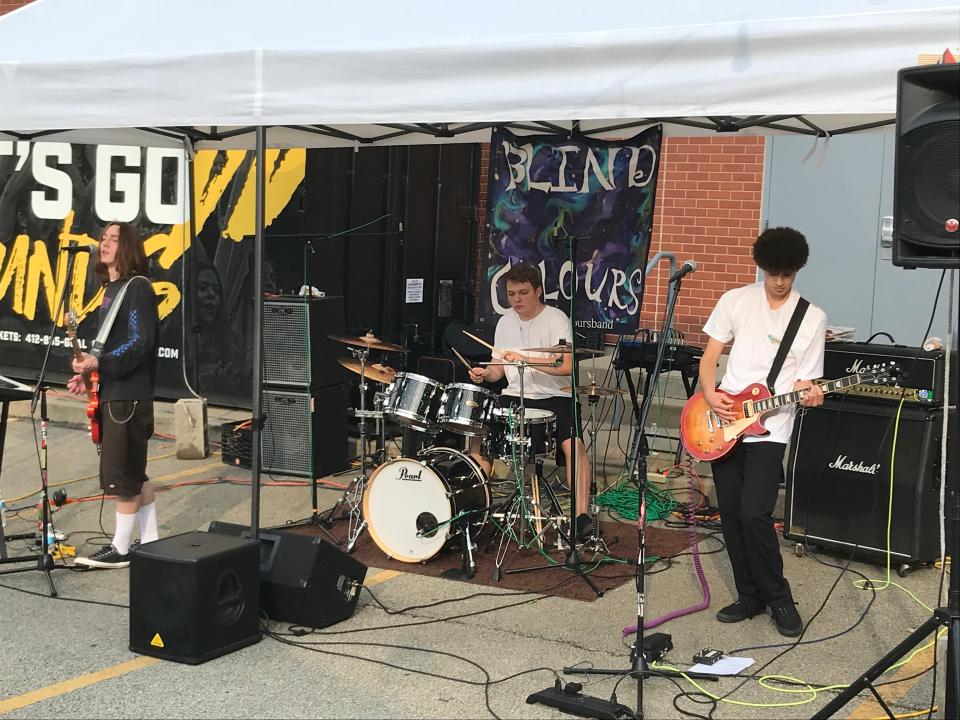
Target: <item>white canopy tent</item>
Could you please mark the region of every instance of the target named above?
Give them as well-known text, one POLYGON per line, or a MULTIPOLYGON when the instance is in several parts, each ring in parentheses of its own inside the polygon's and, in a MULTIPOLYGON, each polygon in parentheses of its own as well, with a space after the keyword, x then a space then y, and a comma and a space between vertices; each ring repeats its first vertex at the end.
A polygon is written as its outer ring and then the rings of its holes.
MULTIPOLYGON (((937 55, 960 44, 960 5, 924 0, 809 0, 803 4, 746 0, 647 3, 613 0, 601 6, 570 0, 489 0, 478 9, 438 0, 409 4, 372 0, 357 5, 281 0, 39 0, 0 18, 0 140, 36 140, 206 148, 256 147, 260 159, 265 148, 485 141, 495 123, 526 132, 578 132, 607 137, 635 134, 644 125, 663 123, 666 134, 798 132, 817 136, 886 127, 894 123, 897 70, 915 64, 920 53, 937 55)), ((264 162, 258 161, 255 297, 260 298, 263 227, 264 162)), ((254 423, 252 528, 259 528, 259 424, 254 423)), ((261 417, 259 322, 254 340, 253 415, 261 417)))
POLYGON ((269 126, 272 147, 309 147, 364 143, 476 142, 488 139, 491 124, 508 124, 524 132, 580 131, 600 135, 632 134, 642 125, 663 121, 667 134, 800 132, 818 134, 889 125, 895 110, 897 69, 915 64, 919 53, 937 54, 960 43, 960 6, 926 0, 811 0, 807 2, 645 3, 617 0, 598 7, 589 3, 491 0, 476 8, 436 1, 401 5, 375 0, 356 5, 279 0, 136 0, 40 0, 0 18, 0 131, 9 137, 153 145, 174 143, 185 134, 199 147, 253 147, 252 127, 269 126))
MULTIPOLYGON (((60 140, 72 142, 229 148, 257 146, 256 296, 259 303, 263 238, 264 148, 484 141, 495 123, 530 132, 579 132, 607 137, 635 134, 644 125, 661 122, 667 134, 798 132, 816 136, 891 126, 895 113, 898 69, 916 64, 918 54, 937 54, 960 45, 960 4, 928 0, 808 0, 804 3, 746 0, 645 3, 615 0, 599 5, 570 0, 487 0, 480 8, 436 0, 404 4, 372 0, 356 5, 285 0, 39 0, 0 18, 0 140, 60 140)), ((254 423, 251 527, 259 529, 260 423, 254 423)), ((261 418, 259 322, 254 341, 253 415, 261 418)))

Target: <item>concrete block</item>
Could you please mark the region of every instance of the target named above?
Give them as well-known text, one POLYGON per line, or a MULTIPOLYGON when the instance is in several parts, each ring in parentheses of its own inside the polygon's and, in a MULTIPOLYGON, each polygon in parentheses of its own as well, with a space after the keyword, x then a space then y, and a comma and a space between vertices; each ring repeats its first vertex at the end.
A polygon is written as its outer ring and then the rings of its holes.
POLYGON ((176 456, 180 459, 199 459, 206 458, 209 453, 209 441, 207 425, 207 398, 188 398, 178 400, 174 405, 176 448, 176 456))

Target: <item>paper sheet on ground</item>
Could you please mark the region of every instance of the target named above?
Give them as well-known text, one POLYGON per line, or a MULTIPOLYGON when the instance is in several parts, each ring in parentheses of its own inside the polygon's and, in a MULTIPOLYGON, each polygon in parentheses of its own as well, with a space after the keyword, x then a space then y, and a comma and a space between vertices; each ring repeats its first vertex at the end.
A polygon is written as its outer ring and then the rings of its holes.
POLYGON ((737 674, 754 663, 754 660, 750 658, 730 656, 725 656, 715 663, 710 665, 699 663, 689 668, 689 672, 697 672, 706 674, 725 675, 733 675, 737 674))

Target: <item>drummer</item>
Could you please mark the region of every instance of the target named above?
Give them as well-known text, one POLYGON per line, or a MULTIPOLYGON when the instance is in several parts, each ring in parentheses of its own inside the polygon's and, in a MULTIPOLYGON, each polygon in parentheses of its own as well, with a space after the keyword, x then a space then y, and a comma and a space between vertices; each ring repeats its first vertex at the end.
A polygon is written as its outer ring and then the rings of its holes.
MULTIPOLYGON (((501 316, 496 327, 494 345, 504 351, 502 356, 494 352, 494 359, 509 362, 524 361, 532 363, 555 362, 556 366, 527 368, 524 373, 523 393, 526 407, 552 411, 556 418, 556 432, 566 459, 567 484, 569 488, 571 469, 571 393, 562 389, 571 385, 573 356, 569 353, 552 355, 534 352, 520 353, 523 348, 553 346, 570 340, 572 329, 569 319, 563 311, 544 304, 542 282, 539 270, 529 264, 521 263, 514 266, 503 276, 511 309, 501 316)), ((581 435, 578 411, 576 440, 578 479, 576 496, 577 534, 581 539, 592 532, 589 510, 590 469, 581 435)), ((515 366, 490 365, 470 368, 469 377, 474 383, 495 382, 506 376, 508 385, 502 394, 502 403, 518 404, 521 391, 519 371, 515 366)), ((471 444, 471 453, 489 475, 492 468, 491 460, 480 455, 480 442, 475 438, 471 444)))

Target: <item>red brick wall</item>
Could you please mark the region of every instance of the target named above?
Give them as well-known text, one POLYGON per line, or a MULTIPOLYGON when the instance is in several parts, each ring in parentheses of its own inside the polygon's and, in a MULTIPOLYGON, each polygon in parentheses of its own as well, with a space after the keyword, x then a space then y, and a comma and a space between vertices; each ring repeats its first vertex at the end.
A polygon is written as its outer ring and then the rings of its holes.
MULTIPOLYGON (((673 253, 679 263, 693 258, 698 264, 697 272, 685 278, 674 316, 674 327, 683 332, 688 343, 704 345, 706 341, 701 329, 720 295, 728 289, 753 282, 756 276, 749 249, 759 232, 764 161, 764 138, 743 137, 667 138, 662 148, 653 236, 650 251, 651 257, 660 250, 673 253)), ((659 328, 664 308, 668 264, 664 261, 649 277, 639 326, 659 328)), ((476 291, 482 291, 479 272, 485 250, 483 243, 486 215, 489 144, 483 144, 480 174, 480 196, 478 205, 477 274, 476 291)))
MULTIPOLYGON (((751 258, 751 247, 760 230, 765 140, 761 137, 723 137, 667 138, 662 149, 651 256, 660 250, 674 253, 678 265, 689 258, 697 261, 697 271, 684 279, 674 315, 674 328, 683 332, 688 343, 703 345, 706 341, 702 327, 719 297, 727 290, 756 280, 756 270, 751 258)), ((660 327, 664 308, 668 265, 663 261, 649 278, 641 316, 641 327, 660 327)))
POLYGON ((33 0, 0 0, 0 15, 7 13, 19 7, 29 4, 33 0))

